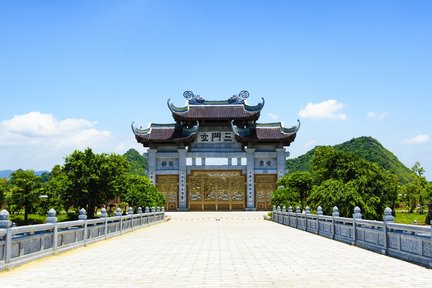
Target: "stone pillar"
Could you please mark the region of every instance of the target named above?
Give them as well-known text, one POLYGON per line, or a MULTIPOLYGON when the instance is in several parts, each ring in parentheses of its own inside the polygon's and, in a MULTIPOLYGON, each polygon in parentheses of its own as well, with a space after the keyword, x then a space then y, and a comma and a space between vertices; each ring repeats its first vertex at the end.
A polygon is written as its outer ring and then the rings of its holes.
POLYGON ((279 179, 287 173, 286 168, 286 153, 285 148, 276 148, 277 156, 277 178, 279 179))
POLYGON ((187 200, 186 185, 186 149, 182 148, 184 149, 177 149, 178 153, 179 164, 178 177, 179 175, 178 194, 178 200, 179 198, 178 206, 178 210, 181 211, 186 211, 187 209, 187 203, 186 198, 187 200))
POLYGON ((206 158, 201 158, 201 164, 202 166, 206 166, 206 158))
POLYGON ((148 176, 151 181, 153 185, 156 185, 156 157, 157 149, 153 148, 149 148, 148 151, 148 161, 147 166, 148 176))
POLYGON ((247 171, 246 182, 247 180, 246 189, 246 210, 249 211, 255 211, 256 209, 255 199, 254 186, 254 156, 255 148, 246 148, 247 166, 247 171))

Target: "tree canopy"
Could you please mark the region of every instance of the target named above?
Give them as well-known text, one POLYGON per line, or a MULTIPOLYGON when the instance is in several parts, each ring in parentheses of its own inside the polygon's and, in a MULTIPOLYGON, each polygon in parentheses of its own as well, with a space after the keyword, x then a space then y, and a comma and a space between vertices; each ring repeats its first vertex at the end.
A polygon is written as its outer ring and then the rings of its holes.
POLYGON ((330 214, 334 206, 338 206, 341 217, 351 217, 355 205, 360 207, 364 216, 369 219, 381 219, 386 206, 393 207, 396 200, 399 181, 397 177, 375 163, 366 160, 355 154, 341 151, 331 147, 316 147, 310 162, 310 172, 294 172, 283 177, 277 182, 281 186, 274 192, 273 205, 286 205, 290 202, 304 207, 308 205, 314 208, 321 206, 326 214, 330 214))
POLYGON ((90 219, 94 217, 96 207, 100 206, 118 195, 125 183, 125 175, 128 168, 128 164, 124 157, 114 154, 105 154, 107 153, 97 154, 93 153, 92 149, 88 148, 83 152, 76 150, 70 155, 66 157, 64 165, 62 169, 68 179, 66 188, 63 195, 64 201, 76 207, 84 207, 90 219))
POLYGON ((24 209, 24 222, 27 223, 28 221, 28 215, 36 205, 35 204, 39 201, 41 182, 40 176, 35 175, 33 170, 22 170, 20 169, 12 172, 8 185, 9 185, 9 191, 7 199, 8 206, 14 210, 24 209))
MULTIPOLYGON (((331 147, 339 151, 351 153, 363 159, 377 164, 391 173, 397 175, 398 178, 401 184, 407 183, 411 181, 411 174, 410 169, 406 167, 403 163, 401 163, 395 155, 384 147, 375 139, 371 137, 359 137, 331 147)), ((312 173, 311 160, 319 147, 316 147, 300 157, 293 159, 288 159, 286 162, 289 173, 297 171, 308 171, 312 173)))

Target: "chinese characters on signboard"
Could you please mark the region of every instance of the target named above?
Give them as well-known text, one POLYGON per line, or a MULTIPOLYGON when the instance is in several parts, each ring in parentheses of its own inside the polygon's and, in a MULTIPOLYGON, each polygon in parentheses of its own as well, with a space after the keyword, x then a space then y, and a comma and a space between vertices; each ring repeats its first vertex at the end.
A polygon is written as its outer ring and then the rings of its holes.
POLYGON ((233 132, 226 132, 210 131, 207 131, 203 132, 198 132, 197 139, 198 143, 221 143, 234 142, 234 137, 233 132))

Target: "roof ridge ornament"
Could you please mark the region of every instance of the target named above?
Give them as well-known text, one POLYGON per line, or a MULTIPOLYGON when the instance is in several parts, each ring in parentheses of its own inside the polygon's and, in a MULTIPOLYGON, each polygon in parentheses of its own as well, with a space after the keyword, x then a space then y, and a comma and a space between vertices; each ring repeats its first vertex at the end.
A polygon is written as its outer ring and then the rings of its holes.
POLYGON ((231 104, 244 104, 245 100, 249 97, 249 92, 246 90, 242 90, 238 95, 234 95, 228 99, 228 103, 231 104))
POLYGON ((189 104, 194 105, 199 104, 203 104, 205 101, 205 99, 199 95, 194 95, 192 91, 185 91, 183 94, 184 98, 186 98, 187 99, 189 104))

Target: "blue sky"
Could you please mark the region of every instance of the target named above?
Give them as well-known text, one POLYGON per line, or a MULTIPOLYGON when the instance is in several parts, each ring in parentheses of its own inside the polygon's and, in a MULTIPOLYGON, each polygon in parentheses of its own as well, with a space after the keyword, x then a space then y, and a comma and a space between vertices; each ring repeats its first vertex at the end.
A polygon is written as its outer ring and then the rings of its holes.
POLYGON ((296 124, 297 118, 303 122, 295 143, 288 148, 293 157, 301 155, 316 145, 333 145, 361 136, 373 136, 410 168, 418 160, 423 166, 430 181, 432 177, 432 133, 431 129, 432 85, 432 1, 137 1, 4 1, 0 3, 0 169, 51 169, 54 164, 63 164, 63 158, 74 150, 89 146, 98 152, 124 152, 129 148, 144 149, 136 144, 129 125, 133 120, 139 126, 147 126, 149 122, 164 123, 173 121, 165 102, 169 99, 178 106, 184 104, 183 91, 190 90, 207 99, 226 99, 242 90, 250 91, 249 104, 257 104, 263 96, 266 101, 260 120, 264 122, 282 121, 288 127, 296 124))

